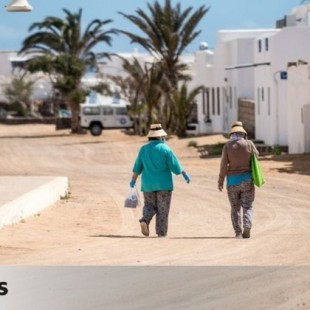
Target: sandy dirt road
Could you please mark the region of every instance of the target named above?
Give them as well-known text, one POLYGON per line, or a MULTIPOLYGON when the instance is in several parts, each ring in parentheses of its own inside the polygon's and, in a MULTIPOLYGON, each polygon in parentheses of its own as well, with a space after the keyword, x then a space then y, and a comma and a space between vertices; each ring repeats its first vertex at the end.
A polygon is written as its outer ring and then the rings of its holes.
MULTIPOLYGON (((188 139, 180 140, 173 138, 168 142, 178 156, 183 166, 192 177, 192 181, 188 186, 181 176, 176 177, 169 226, 169 234, 167 238, 157 239, 151 224, 151 238, 146 238, 141 235, 138 221, 141 215, 141 208, 133 210, 124 208, 123 203, 128 190, 132 166, 139 148, 146 140, 142 137, 130 136, 118 131, 106 131, 101 137, 93 137, 89 135, 73 136, 66 132, 55 132, 53 126, 34 125, 9 127, 1 125, 0 130, 1 156, 0 169, 2 175, 64 175, 69 177, 70 187, 70 196, 38 215, 28 219, 23 223, 6 227, 0 231, 0 243, 1 247, 0 260, 2 264, 71 264, 88 265, 117 264, 134 265, 138 264, 157 265, 310 265, 310 176, 309 157, 301 158, 294 163, 288 158, 281 161, 261 160, 268 183, 262 188, 256 190, 255 213, 253 232, 250 240, 234 240, 226 191, 221 193, 217 189, 217 178, 220 158, 200 159, 196 150, 187 147, 188 139)), ((226 140, 221 135, 193 138, 199 143, 212 143, 226 140)))
MULTIPOLYGON (((195 140, 200 144, 207 143, 211 144, 226 140, 220 135, 186 139, 171 138, 168 142, 180 160, 183 167, 191 176, 192 180, 191 184, 186 184, 181 176, 175 177, 175 190, 173 194, 168 234, 167 238, 157 238, 154 231, 154 223, 150 226, 151 234, 147 239, 141 235, 138 221, 141 215, 141 207, 134 210, 123 208, 124 200, 128 190, 132 166, 139 148, 147 140, 143 137, 131 136, 116 130, 106 131, 99 137, 70 135, 67 131, 56 132, 52 125, 36 125, 8 126, 0 125, 0 146, 1 152, 0 171, 1 175, 20 176, 32 175, 69 176, 70 196, 41 213, 21 223, 5 227, 0 230, 0 264, 5 265, 36 265, 45 266, 68 265, 91 266, 95 265, 124 266, 273 266, 305 267, 309 271, 310 260, 310 156, 285 156, 276 158, 266 157, 261 162, 267 181, 263 188, 257 189, 254 207, 255 216, 251 239, 235 240, 230 220, 230 209, 225 190, 221 194, 217 189, 217 180, 220 158, 200 159, 197 150, 187 147, 188 140, 195 140)), ((305 287, 303 283, 295 287, 303 295, 305 287)))

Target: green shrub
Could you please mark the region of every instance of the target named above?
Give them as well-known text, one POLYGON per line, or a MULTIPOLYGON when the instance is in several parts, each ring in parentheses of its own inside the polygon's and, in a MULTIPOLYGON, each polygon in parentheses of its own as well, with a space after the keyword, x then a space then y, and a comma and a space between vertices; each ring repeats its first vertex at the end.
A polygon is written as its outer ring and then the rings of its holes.
POLYGON ((272 148, 272 154, 275 155, 281 155, 282 153, 282 151, 279 145, 274 145, 272 148))
POLYGON ((197 147, 197 142, 193 140, 190 140, 187 145, 189 147, 197 147))

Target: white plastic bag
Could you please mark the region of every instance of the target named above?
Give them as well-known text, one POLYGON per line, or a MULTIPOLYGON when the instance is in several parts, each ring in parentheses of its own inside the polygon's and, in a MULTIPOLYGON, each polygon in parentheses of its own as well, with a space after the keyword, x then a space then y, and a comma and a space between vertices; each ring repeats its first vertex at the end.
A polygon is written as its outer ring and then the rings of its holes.
POLYGON ((136 187, 132 188, 130 186, 129 191, 124 203, 124 207, 129 208, 135 208, 140 205, 140 201, 138 191, 136 187))

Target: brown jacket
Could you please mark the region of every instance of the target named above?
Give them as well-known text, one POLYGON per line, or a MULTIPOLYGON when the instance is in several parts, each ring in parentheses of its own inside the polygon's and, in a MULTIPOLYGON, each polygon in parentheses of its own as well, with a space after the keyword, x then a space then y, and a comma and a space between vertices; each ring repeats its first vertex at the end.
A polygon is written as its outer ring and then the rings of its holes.
POLYGON ((223 186, 225 178, 228 175, 240 174, 248 172, 251 172, 251 156, 252 150, 258 156, 259 154, 253 142, 249 140, 243 139, 237 140, 230 140, 225 144, 223 148, 218 183, 221 186, 223 186))

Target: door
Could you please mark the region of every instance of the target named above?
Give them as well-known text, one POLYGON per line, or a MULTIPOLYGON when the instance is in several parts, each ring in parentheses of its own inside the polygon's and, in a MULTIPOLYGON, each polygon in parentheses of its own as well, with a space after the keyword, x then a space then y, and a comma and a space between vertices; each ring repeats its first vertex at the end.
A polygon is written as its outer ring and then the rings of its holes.
POLYGON ((304 128, 305 146, 305 150, 303 150, 307 153, 310 152, 310 105, 308 104, 303 107, 303 116, 304 128))
POLYGON ((103 106, 102 109, 102 117, 103 127, 106 128, 115 127, 115 119, 113 107, 107 106, 103 106))
POLYGON ((127 108, 125 107, 116 107, 115 110, 115 127, 130 127, 132 126, 132 122, 129 117, 127 113, 127 108))

